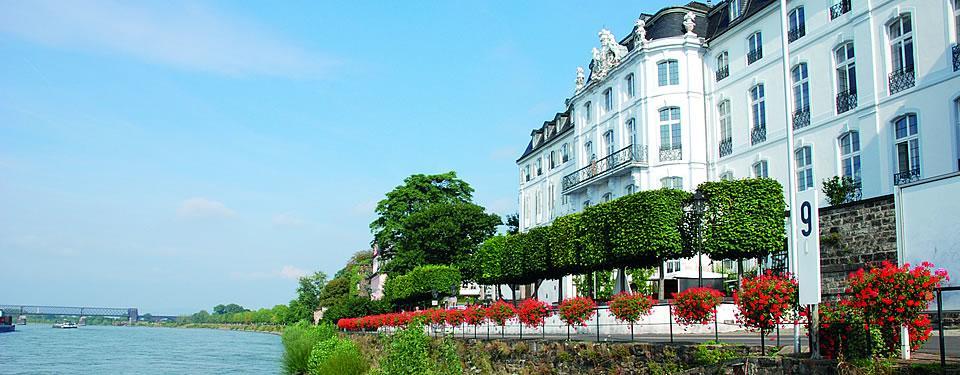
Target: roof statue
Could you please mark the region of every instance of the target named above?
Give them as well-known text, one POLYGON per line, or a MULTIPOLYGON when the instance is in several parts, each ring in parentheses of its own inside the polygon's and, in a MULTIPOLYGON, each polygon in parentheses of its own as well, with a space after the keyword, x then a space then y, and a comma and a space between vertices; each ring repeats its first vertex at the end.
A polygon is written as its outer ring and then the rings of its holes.
POLYGON ((607 75, 612 68, 619 64, 621 60, 627 53, 627 48, 619 44, 613 34, 609 30, 603 29, 598 33, 600 41, 600 49, 594 48, 592 51, 593 59, 590 66, 591 72, 590 81, 602 80, 607 75))
POLYGON ((685 27, 687 36, 697 36, 693 31, 695 27, 695 16, 693 12, 688 11, 684 17, 683 26, 685 27))
POLYGON ((646 35, 645 22, 642 18, 638 18, 635 23, 635 47, 641 47, 647 42, 646 35))
POLYGON ((585 79, 584 70, 583 68, 578 66, 577 68, 576 81, 575 80, 576 86, 576 90, 574 91, 578 92, 584 87, 585 83, 585 79))

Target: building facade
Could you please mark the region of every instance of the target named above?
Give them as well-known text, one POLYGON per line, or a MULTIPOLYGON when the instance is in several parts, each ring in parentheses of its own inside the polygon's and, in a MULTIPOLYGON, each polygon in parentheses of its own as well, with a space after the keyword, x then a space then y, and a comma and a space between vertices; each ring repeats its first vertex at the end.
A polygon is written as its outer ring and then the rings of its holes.
MULTIPOLYGON (((857 187, 852 200, 891 194, 895 185, 958 170, 960 160, 960 0, 788 0, 786 22, 782 22, 779 0, 727 0, 712 6, 697 2, 662 9, 653 15, 641 14, 630 34, 618 41, 608 30, 599 31, 600 46, 593 49, 588 74, 578 67, 574 94, 565 101, 565 130, 547 129, 557 118, 531 133, 531 141, 518 163, 520 170, 520 230, 551 223, 555 217, 637 191, 666 187, 692 190, 703 181, 767 176, 798 190, 821 189, 823 179, 846 175, 857 187), (560 149, 565 157, 558 167, 545 170, 542 166, 560 149), (797 174, 788 177, 788 157, 796 162, 797 174), (790 61, 783 61, 782 39, 787 39, 790 61), (786 134, 793 131, 795 149, 787 150, 786 134), (790 74, 784 81, 784 62, 790 74)), ((698 267, 695 259, 671 260, 664 266, 666 278, 681 277, 698 267)), ((564 298, 575 293, 569 280, 564 284, 564 298)), ((545 283, 540 298, 545 296, 557 286, 545 283)))

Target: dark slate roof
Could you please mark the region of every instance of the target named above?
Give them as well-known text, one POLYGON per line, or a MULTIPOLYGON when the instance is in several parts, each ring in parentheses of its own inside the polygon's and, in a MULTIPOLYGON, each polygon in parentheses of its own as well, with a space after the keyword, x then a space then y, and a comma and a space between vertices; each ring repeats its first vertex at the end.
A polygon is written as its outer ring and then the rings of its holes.
MULTIPOLYGON (((653 40, 665 38, 681 36, 686 33, 683 24, 685 14, 689 11, 695 12, 695 22, 694 33, 700 36, 706 35, 708 31, 708 19, 706 15, 710 10, 709 6, 700 2, 694 1, 682 6, 676 6, 663 8, 653 15, 645 14, 641 14, 640 18, 646 22, 646 36, 648 40, 653 40)), ((622 39, 620 44, 627 46, 631 52, 635 46, 636 26, 633 27, 629 35, 622 39)))
POLYGON ((709 28, 705 35, 708 40, 712 40, 758 13, 769 5, 777 3, 777 0, 741 0, 741 15, 736 19, 731 22, 729 9, 729 0, 719 4, 709 11, 708 15, 709 21, 709 28))
POLYGON ((548 144, 554 139, 572 129, 574 125, 570 118, 570 110, 569 108, 564 112, 556 113, 554 119, 549 121, 545 121, 541 127, 531 131, 531 139, 522 155, 518 158, 517 163, 521 160, 548 144))

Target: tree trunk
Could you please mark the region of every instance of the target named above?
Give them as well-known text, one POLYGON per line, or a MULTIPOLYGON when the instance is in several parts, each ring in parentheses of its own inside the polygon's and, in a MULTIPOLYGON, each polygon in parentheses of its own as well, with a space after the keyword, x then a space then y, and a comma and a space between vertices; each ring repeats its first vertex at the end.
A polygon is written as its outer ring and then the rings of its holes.
POLYGON ((595 301, 597 298, 598 287, 597 282, 597 272, 590 272, 592 284, 591 282, 591 296, 595 301))
POLYGON ((534 284, 534 289, 532 297, 538 299, 538 292, 541 285, 543 281, 543 279, 538 279, 534 284))
POLYGON ((665 269, 664 262, 661 262, 659 271, 658 300, 665 300, 665 269))
POLYGON ((496 298, 497 300, 501 300, 502 299, 501 294, 501 286, 502 285, 498 284, 496 286, 496 298))
POLYGON ((517 287, 516 284, 510 284, 511 291, 512 295, 512 301, 515 306, 517 305, 516 291, 517 287))
POLYGON ((737 263, 737 269, 738 267, 737 274, 737 281, 736 290, 739 291, 740 289, 741 284, 743 275, 743 260, 738 258, 737 263))
POLYGON ((557 303, 558 305, 562 302, 563 298, 563 288, 564 278, 562 275, 558 280, 558 292, 557 303))

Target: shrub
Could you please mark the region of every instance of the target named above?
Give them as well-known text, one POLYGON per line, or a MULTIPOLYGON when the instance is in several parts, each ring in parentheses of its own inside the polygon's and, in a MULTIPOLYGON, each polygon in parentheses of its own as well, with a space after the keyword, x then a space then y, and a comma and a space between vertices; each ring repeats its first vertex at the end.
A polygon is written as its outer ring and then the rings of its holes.
POLYGON ((714 316, 715 309, 722 301, 722 293, 714 289, 707 287, 690 288, 680 293, 674 293, 675 302, 674 309, 674 315, 678 323, 682 325, 705 324, 709 322, 714 316))
POLYGON ((738 358, 738 353, 734 350, 726 345, 721 344, 710 341, 697 345, 694 355, 694 359, 698 364, 706 366, 715 366, 737 358, 738 358))
POLYGON ((400 330, 390 338, 386 348, 384 357, 380 363, 380 371, 385 375, 426 374, 432 372, 429 338, 420 324, 410 324, 407 328, 400 330))
POLYGON ((798 305, 797 297, 798 286, 795 279, 773 274, 768 271, 763 275, 743 279, 740 290, 734 296, 735 302, 739 309, 738 316, 741 323, 748 327, 759 329, 762 333, 773 329, 782 322, 785 314, 790 314, 798 305))
POLYGON ((315 327, 303 322, 287 327, 282 334, 281 339, 284 349, 284 353, 282 359, 282 366, 285 374, 301 374, 307 372, 311 352, 316 343, 334 336, 337 330, 331 325, 325 323, 315 327))
POLYGON ((522 300, 517 311, 517 315, 521 323, 531 327, 537 327, 542 325, 546 317, 550 316, 549 306, 547 303, 533 298, 522 300))
POLYGON ((782 186, 776 180, 765 178, 755 178, 730 181, 705 182, 698 187, 707 200, 707 208, 704 214, 704 224, 702 228, 702 250, 714 260, 757 258, 782 249, 785 242, 784 214, 786 207, 782 186))
POLYGON ((463 313, 464 321, 468 324, 476 326, 483 324, 486 319, 486 313, 485 309, 481 306, 475 305, 471 305, 466 308, 463 313))
POLYGON ((436 325, 443 326, 446 322, 446 316, 445 318, 446 311, 442 309, 435 308, 435 309, 426 310, 428 311, 429 320, 432 325, 436 325))
POLYGON ((357 347, 352 341, 333 336, 316 344, 311 352, 308 367, 308 373, 311 375, 322 375, 345 374, 343 375, 364 374, 370 366, 357 347))
POLYGON ((609 305, 610 310, 616 318, 621 321, 628 322, 632 324, 638 321, 644 316, 650 314, 656 301, 651 297, 637 293, 627 294, 629 293, 620 293, 613 297, 609 305))
POLYGON ((596 304, 590 297, 576 297, 563 300, 559 306, 559 316, 568 326, 577 325, 586 325, 586 321, 596 314, 596 304))
POLYGON ((827 302, 819 305, 819 315, 820 325, 818 333, 820 352, 826 359, 836 359, 842 357, 848 359, 868 358, 873 350, 879 350, 883 345, 883 340, 878 326, 871 327, 865 323, 862 312, 852 307, 846 302, 827 302))
POLYGON ((611 254, 615 261, 608 266, 621 267, 648 267, 659 265, 662 259, 678 258, 685 255, 681 242, 680 224, 684 216, 683 207, 685 201, 690 198, 690 193, 673 189, 660 189, 643 191, 617 199, 612 211, 610 236, 611 254))
POLYGON ((464 315, 463 311, 456 309, 448 309, 445 313, 445 320, 447 324, 451 326, 456 327, 462 324, 464 320, 464 315))
POLYGON ((825 179, 822 184, 822 191, 829 201, 830 205, 838 205, 847 202, 852 197, 856 190, 856 188, 853 178, 846 176, 835 176, 829 179, 825 179))
POLYGON ((433 297, 431 292, 435 291, 441 295, 449 295, 451 290, 461 285, 461 274, 456 267, 444 265, 423 265, 415 268, 407 274, 388 278, 384 286, 384 295, 386 299, 395 303, 423 301, 433 297))
POLYGON ((516 310, 514 306, 502 300, 499 300, 487 308, 486 309, 486 316, 488 320, 497 324, 497 325, 504 326, 508 320, 516 316, 516 310))

